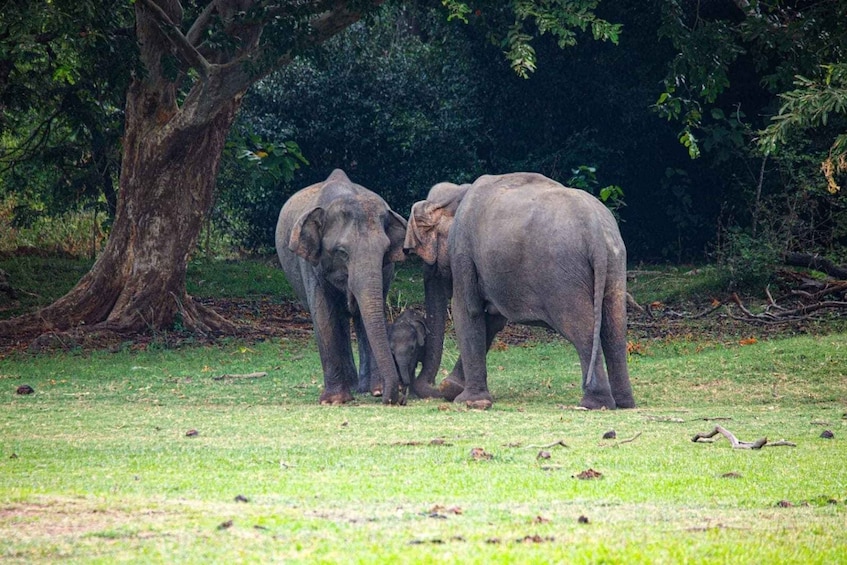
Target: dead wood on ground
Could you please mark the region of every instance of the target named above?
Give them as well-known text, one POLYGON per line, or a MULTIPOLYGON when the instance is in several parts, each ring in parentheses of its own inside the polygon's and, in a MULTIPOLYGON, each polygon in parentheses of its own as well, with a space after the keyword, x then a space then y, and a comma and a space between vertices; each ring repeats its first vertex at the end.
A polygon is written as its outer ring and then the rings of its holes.
POLYGON ((730 442, 733 449, 760 449, 766 446, 783 446, 796 447, 796 444, 785 440, 781 440, 769 443, 766 437, 757 440, 753 442, 747 442, 738 440, 734 434, 720 425, 716 425, 714 429, 710 432, 698 433, 692 439, 693 442, 701 442, 701 440, 709 439, 719 434, 727 438, 730 442))

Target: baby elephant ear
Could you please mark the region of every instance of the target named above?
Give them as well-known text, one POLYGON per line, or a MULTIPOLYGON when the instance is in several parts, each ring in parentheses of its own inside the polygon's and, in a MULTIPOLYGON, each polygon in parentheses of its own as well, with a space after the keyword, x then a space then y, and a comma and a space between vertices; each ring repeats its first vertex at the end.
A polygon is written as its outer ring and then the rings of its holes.
POLYGON ((414 326, 416 333, 416 341, 418 346, 421 347, 425 346, 426 337, 428 330, 425 323, 422 319, 418 317, 414 322, 414 326))
POLYGON ((317 265, 319 261, 321 250, 321 244, 325 214, 324 208, 317 207, 306 212, 297 220, 291 234, 288 245, 289 250, 308 261, 313 265, 317 265))
POLYGON ((407 223, 405 219, 394 211, 389 209, 387 228, 386 233, 389 238, 390 242, 388 253, 388 259, 392 262, 399 262, 405 260, 404 246, 404 242, 406 235, 407 227, 407 223))
POLYGON ((438 252, 438 235, 436 230, 437 220, 434 216, 436 208, 426 201, 419 201, 413 205, 406 233, 404 248, 407 252, 412 252, 420 256, 425 263, 432 265, 436 263, 438 252))

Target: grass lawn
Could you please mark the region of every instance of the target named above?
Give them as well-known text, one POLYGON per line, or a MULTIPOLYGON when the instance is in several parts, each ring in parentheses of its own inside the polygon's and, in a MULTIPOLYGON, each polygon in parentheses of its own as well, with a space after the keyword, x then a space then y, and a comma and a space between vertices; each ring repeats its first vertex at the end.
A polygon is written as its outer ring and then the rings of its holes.
POLYGON ((630 361, 638 410, 589 412, 579 410, 578 360, 571 346, 554 340, 500 348, 490 354, 490 385, 497 401, 490 412, 471 411, 442 402, 413 400, 406 407, 385 407, 367 396, 344 408, 316 405, 322 381, 318 356, 311 342, 285 340, 141 352, 15 355, 0 362, 0 554, 8 561, 269 562, 544 562, 592 563, 767 562, 830 563, 847 561, 846 334, 758 342, 751 346, 714 345, 686 348, 660 341, 630 361), (710 430, 718 423, 750 442, 762 436, 794 442, 797 447, 767 447, 756 451, 732 449, 723 437, 712 443, 692 443, 692 435, 710 430), (259 371, 268 373, 260 378, 213 378, 259 371), (32 385, 34 395, 15 394, 21 384, 32 385), (591 468, 600 478, 576 478, 591 468), (820 438, 824 429, 833 431, 834 439, 820 438), (616 439, 602 438, 615 429, 616 439))
MULTIPOLYGON (((386 407, 366 395, 344 408, 317 405, 323 378, 315 345, 301 334, 276 335, 258 343, 231 340, 172 349, 167 338, 125 345, 113 353, 77 350, 35 355, 19 352, 0 357, 0 560, 12 562, 251 562, 366 563, 382 562, 541 563, 847 563, 847 332, 842 321, 805 325, 790 334, 716 323, 691 330, 634 319, 630 365, 637 410, 588 412, 574 408, 580 399, 578 360, 571 345, 542 333, 512 342, 498 342, 489 356, 489 381, 496 405, 484 413, 437 401, 412 399, 406 407, 386 407), (721 435, 712 443, 693 443, 690 438, 719 424, 747 442, 765 437, 797 444, 752 450, 733 449, 721 435), (33 387, 33 395, 16 394, 21 384, 33 387), (256 379, 231 376, 266 372, 256 379)), ((189 270, 189 291, 197 297, 284 300, 291 290, 267 260, 244 263, 194 263, 189 270)), ((4 308, 3 318, 60 296, 85 270, 85 264, 21 257, 0 263, 22 291, 19 301, 4 308)), ((632 291, 640 303, 690 296, 693 282, 687 270, 639 274, 632 291)), ((413 265, 401 268, 388 300, 394 310, 422 301, 420 273, 413 265)), ((443 365, 448 369, 458 356, 450 340, 443 365)), ((708 283, 696 293, 708 296, 708 283)))

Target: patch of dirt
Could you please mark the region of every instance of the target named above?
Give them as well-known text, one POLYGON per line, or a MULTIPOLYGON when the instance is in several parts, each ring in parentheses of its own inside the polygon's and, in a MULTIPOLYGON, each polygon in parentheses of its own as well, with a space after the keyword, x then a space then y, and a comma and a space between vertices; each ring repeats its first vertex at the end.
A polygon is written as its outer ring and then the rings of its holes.
POLYGON ((168 513, 160 511, 127 512, 70 500, 59 499, 42 503, 15 503, 0 507, 0 537, 21 541, 44 538, 67 537, 77 537, 100 531, 128 526, 137 526, 141 523, 158 523, 168 518, 168 513))
MULTIPOLYGON (((824 313, 814 318, 773 324, 752 323, 738 319, 740 312, 734 305, 726 303, 717 310, 710 298, 699 301, 682 301, 672 304, 653 304, 641 311, 631 306, 628 313, 628 337, 630 355, 649 354, 649 342, 678 341, 698 344, 719 343, 743 345, 775 337, 847 330, 847 319, 838 312, 824 313)), ((250 343, 278 339, 311 341, 313 333, 312 323, 308 313, 297 302, 242 298, 195 299, 200 303, 212 308, 237 325, 235 334, 230 336, 250 343)), ((124 336, 109 332, 96 332, 48 334, 35 338, 28 336, 20 338, 0 336, 0 360, 15 351, 40 352, 62 350, 144 350, 152 346, 175 348, 185 345, 212 344, 222 336, 201 336, 176 330, 124 336)), ((556 332, 545 328, 524 326, 510 323, 498 335, 491 348, 504 351, 510 347, 530 345, 535 342, 563 340, 556 332)), ((750 309, 758 308, 755 300, 744 298, 750 309)), ((452 325, 448 323, 447 333, 453 333, 452 325)))
MULTIPOLYGON (((0 360, 14 352, 84 351, 99 350, 117 351, 123 349, 144 350, 154 345, 167 348, 175 348, 189 344, 212 344, 222 336, 205 336, 174 330, 175 331, 127 335, 120 335, 113 332, 65 332, 53 334, 44 334, 33 339, 32 336, 12 337, 0 336, 0 360)), ((311 317, 297 302, 275 302, 268 300, 229 298, 197 299, 199 303, 212 308, 237 325, 236 333, 230 337, 250 342, 258 342, 276 338, 296 340, 311 340, 313 332, 311 317)))

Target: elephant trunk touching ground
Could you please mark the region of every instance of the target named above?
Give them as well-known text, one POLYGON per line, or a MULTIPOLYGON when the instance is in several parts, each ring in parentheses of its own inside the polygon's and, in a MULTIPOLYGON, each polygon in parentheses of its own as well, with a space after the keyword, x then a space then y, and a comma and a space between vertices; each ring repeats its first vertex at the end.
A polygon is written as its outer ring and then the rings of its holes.
POLYGON ((319 401, 325 404, 339 404, 352 400, 351 388, 358 382, 358 391, 382 395, 385 403, 400 403, 399 379, 389 347, 384 313, 385 299, 393 274, 393 262, 404 260, 403 245, 406 221, 390 209, 383 199, 366 188, 352 183, 343 171, 337 169, 325 181, 303 189, 292 195, 281 209, 276 232, 276 246, 282 268, 303 306, 309 309, 313 323, 324 376, 324 388, 319 401), (353 356, 350 329, 351 317, 357 334, 360 366, 357 372, 353 356))
POLYGON ((364 347, 368 347, 371 355, 360 360, 361 365, 359 373, 359 392, 370 391, 382 394, 384 403, 395 404, 401 402, 399 387, 401 382, 390 350, 385 318, 385 292, 380 263, 365 266, 362 270, 365 274, 359 275, 359 269, 351 270, 348 284, 356 304, 352 306, 358 310, 358 316, 355 323, 358 341, 365 341, 364 347))

